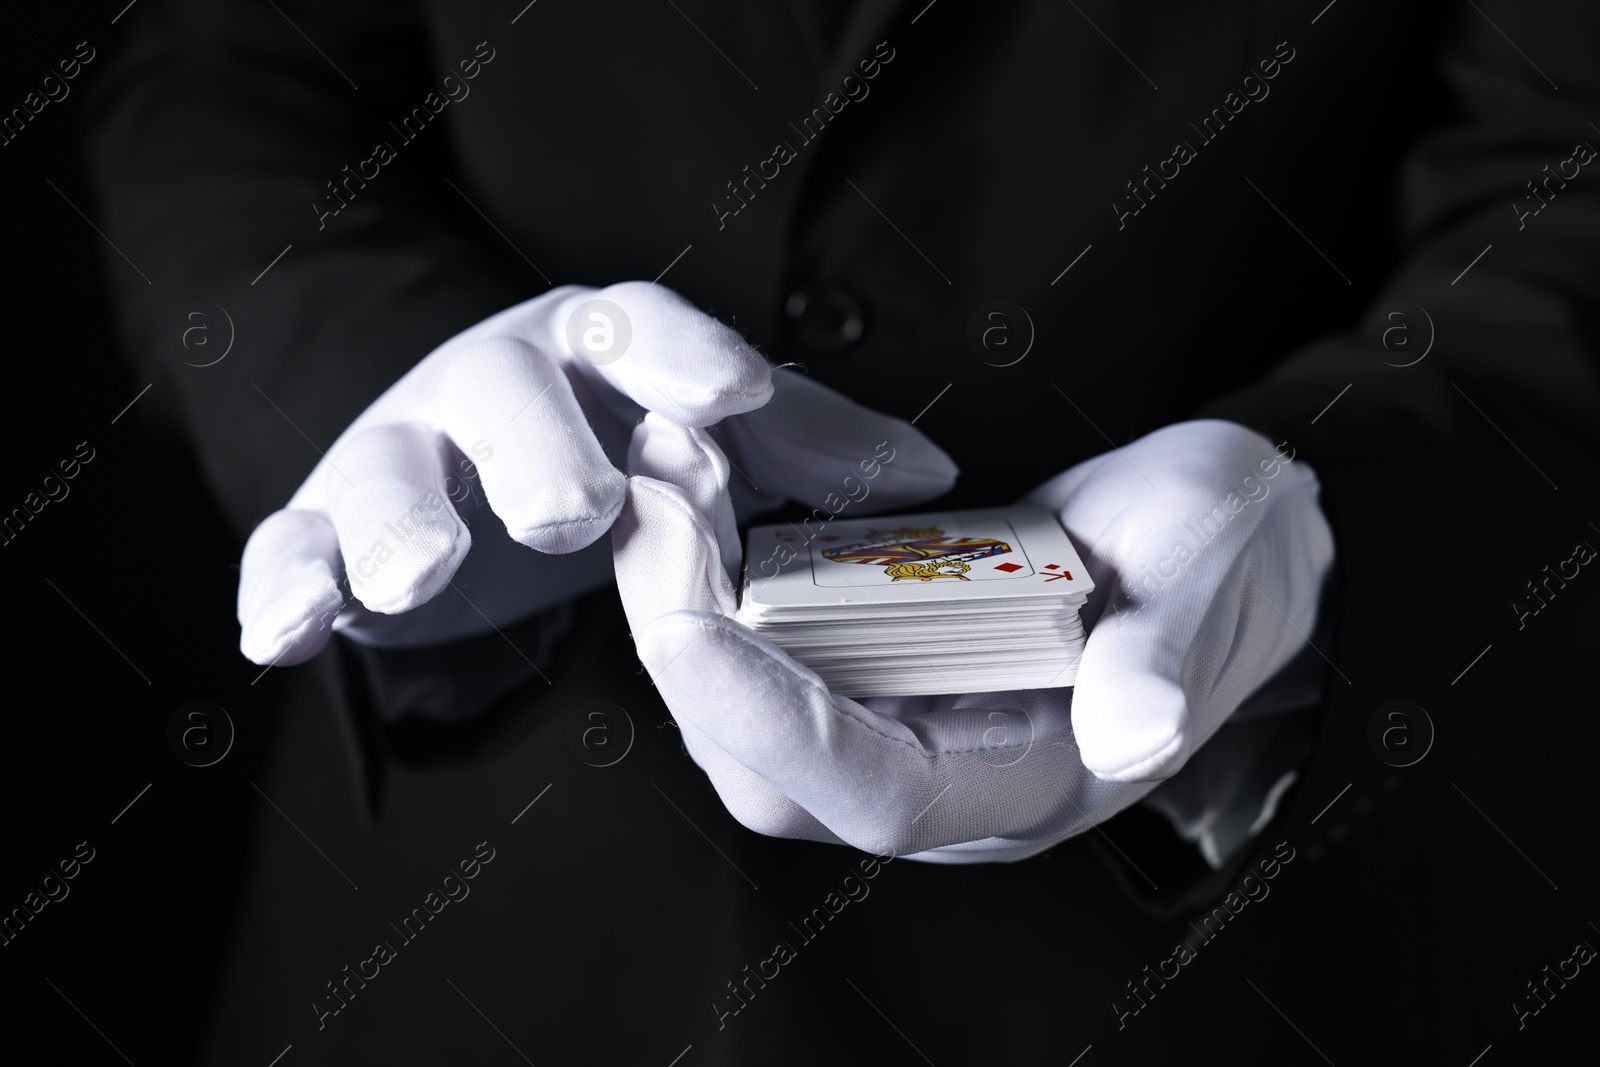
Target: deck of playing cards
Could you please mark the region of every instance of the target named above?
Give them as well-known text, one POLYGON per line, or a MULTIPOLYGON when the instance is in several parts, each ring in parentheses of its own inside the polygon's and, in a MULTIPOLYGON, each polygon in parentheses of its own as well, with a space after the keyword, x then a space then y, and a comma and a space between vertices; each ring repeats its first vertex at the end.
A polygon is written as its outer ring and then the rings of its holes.
POLYGON ((744 589, 737 619, 816 672, 836 694, 854 697, 953 694, 1071 686, 1086 636, 1078 612, 1093 585, 1065 532, 1050 511, 1030 506, 950 512, 756 527, 748 535, 744 589))

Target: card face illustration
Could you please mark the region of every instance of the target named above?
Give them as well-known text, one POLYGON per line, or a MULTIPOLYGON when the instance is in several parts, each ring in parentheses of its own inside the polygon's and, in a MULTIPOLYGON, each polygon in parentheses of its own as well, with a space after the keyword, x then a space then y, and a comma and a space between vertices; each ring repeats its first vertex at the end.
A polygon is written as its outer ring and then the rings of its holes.
POLYGON ((1093 589, 1083 565, 1055 517, 1039 507, 1014 507, 834 521, 825 526, 781 524, 752 528, 747 545, 744 589, 739 618, 750 623, 772 614, 802 613, 812 620, 865 621, 919 616, 944 604, 961 603, 960 613, 975 619, 997 613, 1056 612, 1093 589), (869 604, 871 616, 857 614, 869 604))
POLYGON ((1007 520, 965 521, 956 515, 932 516, 933 521, 908 526, 891 521, 873 525, 851 537, 835 539, 830 545, 815 540, 808 548, 815 584, 826 587, 863 587, 919 584, 949 586, 951 592, 965 583, 1026 579, 1035 573, 1014 527, 1007 520))

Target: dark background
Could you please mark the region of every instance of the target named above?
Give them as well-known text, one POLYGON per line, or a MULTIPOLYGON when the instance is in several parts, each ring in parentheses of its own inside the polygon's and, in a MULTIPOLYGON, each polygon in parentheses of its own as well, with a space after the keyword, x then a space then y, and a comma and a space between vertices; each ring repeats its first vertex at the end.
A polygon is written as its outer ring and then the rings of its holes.
MULTIPOLYGON (((7 218, 5 306, 10 360, 5 392, 14 425, 0 470, 0 507, 10 510, 84 440, 96 457, 0 554, 8 606, 4 759, 0 797, 6 827, 0 905, 7 913, 83 840, 96 858, 0 953, 10 1046, 35 1045, 60 1062, 97 1063, 150 1063, 190 1062, 204 1036, 251 834, 265 810, 251 784, 272 738, 271 706, 284 674, 260 671, 238 655, 233 601, 239 543, 215 512, 187 450, 146 422, 139 404, 117 417, 147 383, 130 379, 109 349, 100 236, 76 207, 92 212, 80 171, 75 111, 102 58, 0 152, 7 218), (208 769, 185 766, 167 745, 166 723, 179 704, 199 698, 225 706, 238 734, 226 759, 208 769)), ((1589 468, 1551 471, 1564 486, 1561 508, 1501 490, 1500 472, 1486 472, 1481 529, 1461 529, 1462 539, 1510 537, 1526 548, 1520 556, 1485 555, 1481 572, 1438 574, 1429 564, 1438 546, 1413 542, 1397 527, 1393 547, 1415 559, 1414 582, 1364 592, 1372 611, 1419 612, 1440 586, 1481 588, 1481 612, 1448 619, 1467 654, 1493 641, 1493 650, 1455 687, 1432 663, 1409 690, 1367 695, 1419 701, 1440 731, 1429 758, 1401 771, 1380 764, 1357 729, 1322 741, 1349 754, 1336 769, 1296 787, 1269 838, 1292 841, 1299 855, 1262 902, 1119 1035, 1108 1010, 1098 1031, 1060 1037, 1066 1060, 1092 1042, 1087 1067, 1120 1047, 1121 1062, 1380 1062, 1425 1049, 1433 1062, 1466 1063, 1542 1062, 1592 1044, 1600 979, 1590 966, 1519 1033, 1508 1004, 1541 969, 1568 956, 1579 939, 1598 946, 1591 757, 1598 743, 1592 677, 1600 578, 1582 577, 1520 634, 1508 623, 1505 597, 1582 537, 1599 541, 1583 503, 1589 468), (1283 1016, 1316 1037, 1316 1056, 1283 1016), (1270 1007, 1246 982, 1273 990, 1270 1007)), ((81 39, 108 56, 118 43, 118 1, 67 9, 8 12, 0 106, 11 108, 81 39)), ((1170 938, 1153 927, 1141 943, 1129 943, 1127 972, 1090 981, 1108 1001, 1126 980, 1170 953, 1170 938)), ((1090 834, 1033 863, 1082 863, 1082 877, 1114 882, 1090 834)), ((908 891, 932 878, 991 885, 1006 871, 950 871, 899 865, 891 872, 908 891)), ((977 1004, 951 1025, 1051 1027, 1049 1018, 1006 1019, 1005 1004, 977 1004)), ((971 936, 1028 937, 1027 915, 971 916, 971 936)), ((1126 822, 1112 834, 1129 848, 1145 831, 1126 822)), ((824 951, 848 961, 851 941, 842 935, 824 951)), ((892 914, 848 917, 849 922, 895 923, 892 914)), ((942 1064, 935 1034, 919 1045, 942 1064)), ((171 323, 175 351, 190 321, 171 323)), ((880 1026, 851 1014, 840 1028, 880 1026)), ((1533 425, 1513 436, 1537 441, 1533 425)))
MULTIPOLYGON (((141 389, 110 351, 101 236, 76 208, 90 213, 77 130, 82 91, 118 46, 121 3, 29 6, 8 15, 0 83, 8 112, 84 39, 98 50, 61 103, 50 103, 0 154, 0 179, 8 206, 5 300, 10 368, 4 389, 12 442, 0 467, 0 494, 8 513, 85 440, 95 451, 60 501, 49 503, 0 554, 8 617, 6 741, 0 783, 6 827, 0 891, 7 914, 83 840, 96 849, 63 900, 46 906, 0 954, 12 1052, 26 1044, 73 1063, 122 1062, 64 996, 136 1064, 187 1062, 196 1053, 237 893, 251 822, 252 772, 268 733, 262 712, 279 682, 239 656, 233 602, 240 544, 219 518, 186 448, 140 416, 148 395, 117 419, 141 389), (164 731, 171 712, 193 698, 225 706, 239 734, 228 757, 210 768, 187 767, 171 754, 164 731), (147 785, 151 787, 113 826, 112 821, 147 785)), ((193 322, 174 322, 174 352, 193 322)))

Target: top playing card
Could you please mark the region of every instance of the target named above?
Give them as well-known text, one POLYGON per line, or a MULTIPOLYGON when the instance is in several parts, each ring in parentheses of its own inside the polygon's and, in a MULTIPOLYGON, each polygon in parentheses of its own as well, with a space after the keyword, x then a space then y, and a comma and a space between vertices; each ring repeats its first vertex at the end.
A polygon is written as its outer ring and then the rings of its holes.
POLYGON ((955 601, 1021 598, 1080 601, 1093 588, 1082 563, 1053 514, 1033 505, 831 522, 818 532, 792 525, 762 526, 749 531, 743 614, 761 615, 767 609, 819 608, 843 604, 926 604, 955 601))

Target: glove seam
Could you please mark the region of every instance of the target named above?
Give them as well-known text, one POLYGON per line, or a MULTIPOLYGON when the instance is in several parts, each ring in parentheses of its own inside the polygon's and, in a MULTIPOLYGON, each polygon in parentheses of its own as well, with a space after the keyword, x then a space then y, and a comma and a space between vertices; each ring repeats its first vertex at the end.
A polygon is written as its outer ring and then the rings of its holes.
POLYGON ((1180 731, 1173 734, 1170 740, 1154 753, 1135 763, 1118 770, 1102 774, 1095 771, 1096 776, 1108 781, 1123 782, 1130 782, 1150 780, 1142 777, 1154 768, 1170 759, 1174 752, 1181 748, 1184 737, 1180 731))

